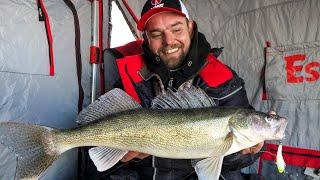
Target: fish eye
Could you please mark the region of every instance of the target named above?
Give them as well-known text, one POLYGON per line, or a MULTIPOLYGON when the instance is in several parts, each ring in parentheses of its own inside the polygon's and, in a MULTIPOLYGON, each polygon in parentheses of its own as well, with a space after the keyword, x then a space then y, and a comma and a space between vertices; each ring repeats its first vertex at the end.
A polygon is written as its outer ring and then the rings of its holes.
POLYGON ((272 120, 272 118, 267 116, 265 118, 266 123, 267 122, 271 122, 272 120))

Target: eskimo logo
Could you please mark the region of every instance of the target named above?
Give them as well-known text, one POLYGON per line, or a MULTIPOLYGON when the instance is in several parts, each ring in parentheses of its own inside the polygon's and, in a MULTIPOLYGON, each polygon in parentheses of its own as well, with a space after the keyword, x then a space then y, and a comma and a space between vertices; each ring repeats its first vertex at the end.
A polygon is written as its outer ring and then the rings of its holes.
POLYGON ((162 2, 162 0, 152 0, 151 3, 153 6, 156 6, 162 2))
POLYGON ((301 83, 306 82, 313 83, 317 82, 320 78, 320 61, 316 59, 316 60, 311 59, 311 58, 304 54, 296 54, 294 55, 288 56, 284 57, 284 58, 286 62, 286 67, 285 65, 287 76, 287 82, 290 83, 301 83))

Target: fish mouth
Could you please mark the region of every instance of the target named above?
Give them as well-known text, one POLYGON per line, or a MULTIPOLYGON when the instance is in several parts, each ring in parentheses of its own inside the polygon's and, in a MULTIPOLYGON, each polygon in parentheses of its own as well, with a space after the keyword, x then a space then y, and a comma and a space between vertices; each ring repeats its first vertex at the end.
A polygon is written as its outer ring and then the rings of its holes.
POLYGON ((280 126, 276 129, 275 134, 275 138, 278 139, 283 139, 285 135, 285 130, 288 123, 288 122, 285 118, 281 118, 280 120, 280 124, 279 122, 280 126))

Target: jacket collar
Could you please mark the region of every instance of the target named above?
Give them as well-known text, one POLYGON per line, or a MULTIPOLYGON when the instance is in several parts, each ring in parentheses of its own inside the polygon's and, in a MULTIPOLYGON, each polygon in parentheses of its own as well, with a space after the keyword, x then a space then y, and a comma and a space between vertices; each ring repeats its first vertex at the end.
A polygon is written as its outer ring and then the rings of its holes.
POLYGON ((164 63, 160 59, 160 57, 151 52, 148 46, 146 41, 142 43, 143 54, 145 61, 146 66, 140 70, 140 74, 144 80, 149 80, 150 78, 155 76, 158 77, 163 84, 165 89, 169 88, 173 90, 177 90, 183 83, 197 76, 200 71, 205 65, 207 62, 206 58, 210 51, 210 45, 207 41, 205 37, 202 33, 198 32, 196 24, 195 25, 194 32, 194 36, 191 42, 190 50, 189 51, 181 66, 177 69, 173 70, 168 69, 164 63))

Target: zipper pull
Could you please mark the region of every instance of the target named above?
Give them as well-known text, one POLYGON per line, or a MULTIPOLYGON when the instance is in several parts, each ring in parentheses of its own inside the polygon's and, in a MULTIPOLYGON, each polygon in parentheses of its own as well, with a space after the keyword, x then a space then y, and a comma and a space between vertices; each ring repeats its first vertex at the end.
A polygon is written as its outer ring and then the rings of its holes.
POLYGON ((37 1, 38 11, 38 15, 39 21, 45 21, 45 15, 43 14, 43 10, 42 9, 40 0, 37 1))
POLYGON ((168 81, 168 86, 171 90, 172 88, 173 82, 173 78, 170 78, 169 83, 168 81))

